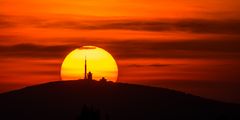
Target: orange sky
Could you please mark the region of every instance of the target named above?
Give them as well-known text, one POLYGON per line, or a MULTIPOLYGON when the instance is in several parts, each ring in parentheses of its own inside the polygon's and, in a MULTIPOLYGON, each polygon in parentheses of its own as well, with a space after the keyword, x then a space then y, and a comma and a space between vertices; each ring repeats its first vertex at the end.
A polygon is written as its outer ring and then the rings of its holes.
POLYGON ((163 0, 64 0, 0 0, 0 46, 1 54, 0 67, 5 69, 0 69, 0 92, 11 90, 25 86, 51 81, 59 80, 60 66, 66 54, 77 47, 84 45, 93 45, 101 47, 109 51, 116 59, 119 66, 119 82, 126 82, 168 87, 194 93, 200 95, 228 101, 240 101, 240 97, 234 94, 237 89, 230 89, 232 84, 240 84, 239 77, 240 40, 240 0, 173 0, 169 1, 163 0), (190 87, 177 86, 175 81, 183 81, 184 85, 189 84, 187 81, 203 81, 204 85, 210 83, 223 83, 226 87, 217 87, 212 90, 210 86, 205 87, 190 85, 190 87), (216 91, 224 91, 227 93, 221 96, 216 91), (168 81, 172 84, 164 84, 158 81, 168 81), (207 91, 211 93, 211 89, 213 94, 207 94, 202 91, 207 91))
POLYGON ((159 18, 157 17, 163 18, 168 17, 172 18, 199 17, 212 17, 216 18, 223 17, 234 17, 239 15, 239 11, 240 2, 237 0, 200 0, 196 1, 192 0, 173 0, 169 1, 163 0, 101 0, 103 1, 95 0, 67 0, 69 1, 63 0, 18 0, 1 0, 1 12, 5 14, 20 15, 43 15, 50 14, 67 15, 96 16, 111 17, 115 16, 120 17, 140 17, 144 18, 148 17, 151 18, 159 18))

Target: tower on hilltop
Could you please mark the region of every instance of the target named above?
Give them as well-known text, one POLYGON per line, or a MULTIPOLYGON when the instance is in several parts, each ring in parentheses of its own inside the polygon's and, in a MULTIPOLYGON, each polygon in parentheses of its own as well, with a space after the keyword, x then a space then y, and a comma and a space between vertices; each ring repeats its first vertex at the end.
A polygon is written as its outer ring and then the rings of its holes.
POLYGON ((84 73, 84 80, 92 80, 92 73, 90 72, 87 73, 87 60, 85 55, 85 60, 84 73))

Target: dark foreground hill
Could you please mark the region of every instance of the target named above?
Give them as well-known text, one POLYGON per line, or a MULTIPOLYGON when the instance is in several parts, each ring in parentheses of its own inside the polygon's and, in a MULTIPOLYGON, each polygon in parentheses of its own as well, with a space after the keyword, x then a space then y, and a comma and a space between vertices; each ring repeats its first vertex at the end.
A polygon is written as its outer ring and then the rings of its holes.
POLYGON ((224 103, 206 99, 176 91, 166 89, 119 83, 112 83, 91 81, 89 82, 80 80, 78 81, 62 81, 54 82, 28 87, 23 89, 1 94, 0 95, 0 120, 76 120, 82 113, 83 106, 92 108, 98 111, 104 120, 108 118, 110 120, 240 120, 240 105, 224 103))

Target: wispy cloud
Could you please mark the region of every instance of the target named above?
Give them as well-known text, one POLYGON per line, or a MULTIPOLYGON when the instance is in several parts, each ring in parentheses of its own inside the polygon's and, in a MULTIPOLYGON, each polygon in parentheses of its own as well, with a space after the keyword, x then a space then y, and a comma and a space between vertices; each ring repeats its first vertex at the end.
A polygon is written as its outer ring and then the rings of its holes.
POLYGON ((140 58, 138 57, 147 58, 209 58, 207 59, 214 58, 240 58, 240 51, 239 47, 240 41, 238 40, 232 40, 224 41, 226 40, 218 41, 205 40, 199 41, 184 41, 166 42, 156 41, 141 40, 137 41, 123 41, 116 43, 109 44, 108 48, 115 52, 117 57, 118 56, 122 58, 140 58))
POLYGON ((63 45, 57 45, 47 46, 43 45, 29 44, 17 44, 15 45, 8 45, 10 46, 4 45, 0 46, 0 52, 1 50, 0 56, 3 57, 21 57, 38 58, 51 58, 62 57, 66 51, 70 50, 75 48, 73 46, 63 45))
POLYGON ((240 34, 240 21, 236 19, 215 20, 199 19, 173 19, 169 20, 165 19, 155 19, 151 20, 137 19, 122 19, 116 20, 112 19, 106 20, 108 19, 88 20, 84 20, 71 18, 67 19, 47 18, 46 19, 34 17, 20 16, 5 16, 1 15, 0 18, 0 28, 8 27, 25 26, 30 26, 38 28, 47 28, 70 29, 93 30, 122 30, 145 31, 157 32, 172 31, 179 31, 193 33, 203 33, 226 34, 240 34))
MULTIPOLYGON (((240 41, 238 40, 218 40, 213 41, 209 40, 195 41, 178 41, 170 42, 142 40, 123 40, 121 41, 97 41, 94 45, 101 47, 107 50, 117 58, 119 59, 142 58, 202 58, 209 59, 213 58, 224 59, 240 59, 240 47, 239 49, 240 41)), ((57 45, 50 45, 28 44, 18 44, 14 45, 4 45, 0 46, 0 52, 1 50, 0 57, 23 57, 44 58, 62 58, 72 50, 79 47, 75 44, 57 45)), ((84 43, 84 41, 79 41, 79 43, 84 43)), ((85 45, 83 44, 78 44, 79 45, 85 45)))
POLYGON ((129 64, 128 67, 166 67, 171 66, 171 64, 129 64))
MULTIPOLYGON (((63 25, 65 25, 70 28, 74 28, 74 27, 78 28, 87 29, 120 29, 125 30, 146 31, 158 32, 167 31, 180 31, 194 33, 221 33, 232 34, 236 34, 240 33, 240 21, 236 20, 214 20, 194 19, 185 19, 183 20, 126 20, 118 21, 120 20, 112 21, 102 21, 94 25, 84 26, 81 27, 81 24, 77 24, 73 22, 69 22, 65 24, 59 23, 63 25)), ((60 26, 62 25, 57 25, 60 26)))

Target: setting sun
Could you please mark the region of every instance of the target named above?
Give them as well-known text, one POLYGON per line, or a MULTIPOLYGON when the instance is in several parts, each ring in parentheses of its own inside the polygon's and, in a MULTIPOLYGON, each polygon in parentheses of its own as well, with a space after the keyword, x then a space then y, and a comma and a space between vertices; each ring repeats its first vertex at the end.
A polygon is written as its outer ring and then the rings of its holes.
POLYGON ((105 50, 98 47, 92 46, 82 46, 84 47, 77 48, 67 55, 62 64, 61 71, 61 76, 62 80, 73 80, 84 79, 85 67, 85 59, 86 61, 87 69, 86 73, 91 72, 93 75, 93 79, 95 80, 99 80, 103 77, 110 81, 116 82, 117 81, 118 73, 118 68, 116 63, 114 59, 111 55, 111 54, 106 51, 105 50))

